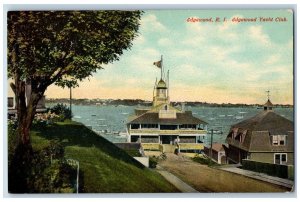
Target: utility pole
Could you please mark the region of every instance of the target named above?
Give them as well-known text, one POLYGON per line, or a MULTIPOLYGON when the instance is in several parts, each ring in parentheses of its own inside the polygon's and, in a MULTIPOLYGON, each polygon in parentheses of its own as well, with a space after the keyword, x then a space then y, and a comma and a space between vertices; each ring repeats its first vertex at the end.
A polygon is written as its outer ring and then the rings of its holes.
POLYGON ((72 117, 72 88, 70 85, 69 89, 70 87, 70 111, 72 117))
POLYGON ((212 151, 213 137, 213 129, 211 129, 211 138, 210 151, 210 157, 212 160, 212 151))

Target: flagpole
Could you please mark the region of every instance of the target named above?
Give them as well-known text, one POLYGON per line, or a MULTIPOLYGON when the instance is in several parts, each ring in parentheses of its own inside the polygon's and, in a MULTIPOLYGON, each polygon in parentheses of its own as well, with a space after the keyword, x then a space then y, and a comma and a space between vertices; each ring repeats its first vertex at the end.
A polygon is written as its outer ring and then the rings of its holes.
POLYGON ((163 67, 163 56, 161 54, 161 78, 162 80, 163 67))
POLYGON ((169 82, 169 71, 168 69, 167 76, 167 88, 168 86, 167 93, 168 91, 167 97, 169 97, 169 89, 170 91, 169 82))

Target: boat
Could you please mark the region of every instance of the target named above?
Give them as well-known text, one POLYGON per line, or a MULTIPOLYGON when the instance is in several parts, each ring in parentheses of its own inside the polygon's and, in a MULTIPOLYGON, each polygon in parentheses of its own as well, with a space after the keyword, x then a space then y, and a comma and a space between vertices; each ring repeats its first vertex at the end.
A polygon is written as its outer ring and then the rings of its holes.
POLYGON ((212 131, 213 131, 213 134, 223 134, 223 132, 219 130, 213 130, 208 130, 208 134, 212 134, 212 131))
POLYGON ((242 119, 245 117, 241 115, 237 115, 239 116, 235 116, 235 119, 239 119, 237 120, 242 119))

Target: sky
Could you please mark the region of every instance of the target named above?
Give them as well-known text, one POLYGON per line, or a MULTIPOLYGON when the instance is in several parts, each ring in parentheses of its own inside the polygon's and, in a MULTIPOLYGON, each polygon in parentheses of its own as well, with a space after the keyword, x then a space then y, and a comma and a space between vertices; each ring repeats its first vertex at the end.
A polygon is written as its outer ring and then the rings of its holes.
MULTIPOLYGON (((231 103, 262 104, 266 102, 267 96, 266 91, 270 90, 271 101, 276 104, 293 104, 293 14, 291 10, 150 10, 146 10, 142 16, 138 36, 133 42, 133 46, 121 56, 119 61, 103 66, 105 70, 100 70, 92 76, 80 83, 78 88, 73 89, 73 98, 128 99, 137 99, 152 100, 153 88, 156 78, 160 78, 160 70, 152 64, 163 56, 163 63, 165 71, 170 70, 170 101, 194 101, 220 103, 231 103), (245 18, 250 19, 257 18, 255 22, 233 22, 237 18, 245 18), (187 19, 207 19, 212 18, 212 22, 191 22, 187 19), (261 22, 260 17, 273 18, 273 21, 261 22), (287 21, 275 21, 281 18, 287 21), (216 22, 216 18, 220 18, 220 22, 216 22)), ((69 90, 50 85, 45 94, 47 98, 69 98, 69 90)))

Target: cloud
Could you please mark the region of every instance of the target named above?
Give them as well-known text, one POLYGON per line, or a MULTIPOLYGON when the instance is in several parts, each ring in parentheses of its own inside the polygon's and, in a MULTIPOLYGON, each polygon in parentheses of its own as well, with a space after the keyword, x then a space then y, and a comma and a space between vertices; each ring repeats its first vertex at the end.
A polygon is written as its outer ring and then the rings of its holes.
POLYGON ((267 65, 271 65, 279 62, 281 58, 280 54, 274 54, 272 55, 271 55, 266 59, 265 64, 267 65))
POLYGON ((145 37, 140 34, 135 38, 135 40, 133 42, 134 45, 140 45, 144 44, 146 40, 145 41, 145 37))
POLYGON ((144 15, 141 20, 141 28, 139 28, 143 31, 154 32, 163 32, 167 31, 167 29, 162 23, 158 21, 157 17, 153 14, 147 14, 149 15, 144 15))
POLYGON ((173 45, 173 43, 170 39, 166 38, 161 38, 160 40, 159 38, 158 45, 163 46, 169 46, 173 45))
POLYGON ((267 46, 265 45, 269 45, 271 44, 269 36, 263 32, 263 27, 260 25, 253 25, 255 26, 251 26, 248 28, 249 34, 248 36, 255 41, 256 41, 261 44, 267 46))
MULTIPOLYGON (((164 55, 164 67, 170 71, 171 100, 192 100, 212 102, 255 103, 262 103, 258 100, 265 101, 265 90, 270 89, 275 93, 274 103, 285 103, 292 102, 293 76, 293 41, 292 36, 286 35, 287 39, 285 43, 279 43, 274 36, 269 34, 274 28, 270 29, 271 24, 263 24, 235 23, 229 20, 225 23, 197 23, 173 24, 168 24, 165 19, 163 25, 153 13, 142 16, 140 35, 133 43, 134 45, 130 51, 124 53, 120 60, 106 66, 104 70, 96 74, 96 79, 81 85, 86 87, 78 88, 78 96, 88 96, 88 92, 92 95, 100 98, 131 97, 145 99, 151 99, 153 86, 156 77, 160 77, 160 70, 154 66, 152 62, 160 60, 161 53, 164 55), (166 26, 170 27, 175 32, 170 32, 166 26), (79 93, 80 88, 83 93, 79 93)), ((229 16, 236 17, 244 17, 239 14, 229 16)), ((64 97, 68 97, 67 91, 64 97)))

